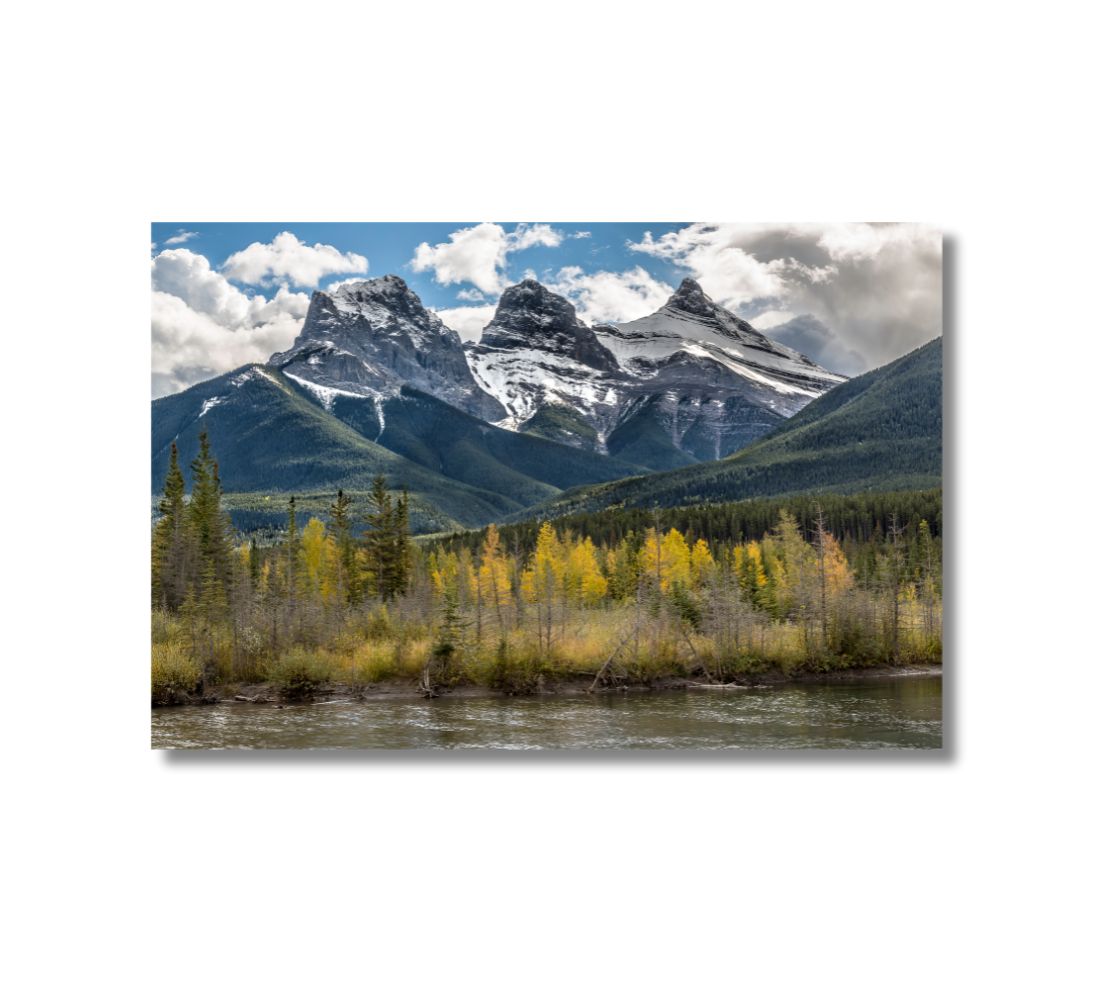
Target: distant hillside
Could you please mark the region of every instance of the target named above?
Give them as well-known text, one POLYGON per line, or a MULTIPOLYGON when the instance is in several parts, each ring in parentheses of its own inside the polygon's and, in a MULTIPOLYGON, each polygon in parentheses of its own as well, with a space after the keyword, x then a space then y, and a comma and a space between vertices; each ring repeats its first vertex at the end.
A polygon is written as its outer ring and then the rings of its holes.
POLYGON ((809 492, 850 493, 867 490, 907 490, 932 488, 941 485, 942 457, 942 342, 940 337, 900 359, 835 387, 815 400, 767 436, 724 460, 697 464, 680 469, 571 490, 515 517, 555 517, 575 512, 599 510, 613 506, 672 506, 809 492))

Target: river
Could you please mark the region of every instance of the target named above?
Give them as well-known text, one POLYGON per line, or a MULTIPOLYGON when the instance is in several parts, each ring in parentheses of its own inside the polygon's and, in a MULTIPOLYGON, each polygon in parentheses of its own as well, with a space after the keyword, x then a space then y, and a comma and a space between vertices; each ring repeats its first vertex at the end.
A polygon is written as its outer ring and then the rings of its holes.
POLYGON ((491 749, 514 750, 598 749, 940 749, 942 742, 940 676, 906 676, 831 683, 731 690, 527 697, 447 697, 433 700, 341 701, 284 707, 239 703, 152 709, 152 744, 153 748, 356 749, 491 749))

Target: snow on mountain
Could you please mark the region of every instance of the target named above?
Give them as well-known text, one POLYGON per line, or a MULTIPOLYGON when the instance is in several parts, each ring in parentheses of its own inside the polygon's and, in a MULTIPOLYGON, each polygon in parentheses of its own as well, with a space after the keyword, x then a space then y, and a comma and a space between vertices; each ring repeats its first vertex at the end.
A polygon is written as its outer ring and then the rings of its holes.
POLYGON ((600 439, 619 403, 619 379, 623 375, 613 355, 602 346, 591 329, 577 318, 573 304, 535 281, 527 280, 504 291, 492 321, 485 327, 480 343, 466 345, 467 361, 478 384, 504 406, 507 415, 500 425, 512 429, 520 428, 547 403, 569 409, 585 420, 600 439))
POLYGON ((390 275, 370 280, 349 282, 332 292, 315 292, 303 327, 291 349, 275 354, 269 362, 308 390, 326 408, 341 393, 379 400, 395 395, 405 383, 474 415, 493 422, 505 416, 502 406, 479 387, 472 376, 458 334, 443 323, 398 276, 390 275))
MULTIPOLYGON (((706 296, 696 282, 687 278, 665 305, 650 316, 632 322, 592 328, 579 319, 571 302, 531 279, 506 289, 479 343, 465 344, 396 275, 347 283, 332 292, 315 292, 302 330, 290 350, 274 354, 268 366, 231 373, 230 392, 252 376, 275 379, 280 374, 330 414, 345 400, 369 399, 373 432, 384 433, 386 407, 407 385, 505 429, 527 431, 565 444, 611 454, 646 467, 664 467, 725 456, 763 435, 832 386, 844 381, 793 349, 771 340, 706 296)), ((203 415, 228 397, 213 394, 199 404, 203 415)), ((341 409, 353 414, 352 401, 341 409)))
POLYGON ((790 416, 829 388, 846 380, 842 376, 831 374, 801 354, 762 335, 747 322, 712 301, 694 279, 686 278, 664 306, 651 315, 631 322, 594 327, 598 340, 613 353, 628 374, 643 380, 658 376, 669 360, 682 353, 694 358, 711 360, 745 381, 753 398, 783 416, 790 416))
POLYGON ((693 279, 685 279, 666 305, 650 316, 628 323, 590 328, 579 320, 571 303, 533 280, 506 289, 480 343, 466 345, 468 364, 479 385, 502 404, 507 414, 501 426, 549 434, 558 440, 613 452, 620 447, 640 449, 642 437, 654 433, 662 443, 659 461, 687 461, 691 458, 721 457, 759 437, 844 378, 826 371, 800 353, 768 339, 743 320, 713 302, 693 279))

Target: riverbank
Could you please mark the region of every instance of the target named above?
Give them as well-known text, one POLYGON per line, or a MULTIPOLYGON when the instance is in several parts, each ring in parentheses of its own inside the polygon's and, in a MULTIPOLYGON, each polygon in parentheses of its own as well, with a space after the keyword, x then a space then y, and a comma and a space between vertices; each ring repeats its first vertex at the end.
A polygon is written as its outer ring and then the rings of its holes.
MULTIPOLYGON (((824 671, 805 670, 789 672, 773 670, 740 676, 726 683, 716 683, 691 677, 675 676, 654 679, 647 682, 592 687, 593 677, 542 678, 535 690, 512 693, 474 684, 463 684, 440 689, 435 696, 442 699, 510 697, 515 698, 585 695, 592 698, 606 694, 700 691, 711 692, 731 692, 762 688, 839 684, 918 677, 941 677, 941 664, 893 666, 885 665, 824 671)), ((308 697, 299 701, 284 697, 276 685, 265 682, 214 685, 202 693, 185 693, 172 705, 153 704, 153 708, 241 703, 283 706, 302 703, 405 701, 425 700, 427 696, 414 679, 394 678, 366 684, 324 682, 308 697)))

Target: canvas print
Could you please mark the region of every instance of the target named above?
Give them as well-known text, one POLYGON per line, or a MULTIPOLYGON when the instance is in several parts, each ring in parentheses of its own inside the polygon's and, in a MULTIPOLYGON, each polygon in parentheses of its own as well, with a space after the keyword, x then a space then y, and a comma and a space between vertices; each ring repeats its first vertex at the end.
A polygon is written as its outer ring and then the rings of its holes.
POLYGON ((153 748, 371 750, 936 750, 942 746, 942 237, 936 226, 914 223, 153 223, 151 239, 151 738, 153 748))

